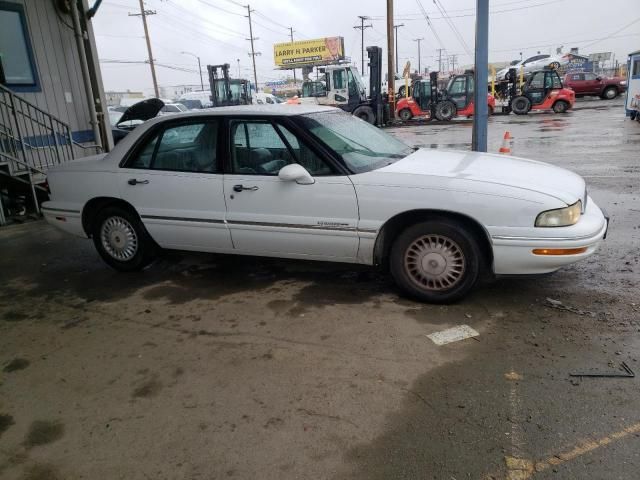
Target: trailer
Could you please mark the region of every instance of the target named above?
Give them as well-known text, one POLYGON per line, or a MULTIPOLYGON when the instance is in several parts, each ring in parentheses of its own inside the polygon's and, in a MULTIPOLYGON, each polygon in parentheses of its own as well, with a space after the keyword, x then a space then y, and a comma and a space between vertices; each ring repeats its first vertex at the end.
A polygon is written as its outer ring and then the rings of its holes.
POLYGON ((629 54, 627 64, 627 90, 625 106, 625 114, 633 120, 638 120, 640 123, 640 50, 638 50, 629 54))

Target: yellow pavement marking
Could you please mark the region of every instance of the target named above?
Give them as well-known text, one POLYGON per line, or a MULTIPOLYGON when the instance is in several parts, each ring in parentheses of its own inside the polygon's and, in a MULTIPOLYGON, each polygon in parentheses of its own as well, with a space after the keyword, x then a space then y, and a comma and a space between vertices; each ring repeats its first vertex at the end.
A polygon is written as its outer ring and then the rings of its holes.
MULTIPOLYGON (((593 440, 589 440, 579 444, 570 450, 554 455, 550 456, 545 459, 536 462, 526 459, 507 456, 505 462, 507 469, 507 474, 505 478, 508 480, 527 480, 537 473, 572 460, 592 451, 633 434, 640 433, 640 421, 621 430, 600 438, 593 440)), ((484 478, 499 478, 491 475, 484 478)))

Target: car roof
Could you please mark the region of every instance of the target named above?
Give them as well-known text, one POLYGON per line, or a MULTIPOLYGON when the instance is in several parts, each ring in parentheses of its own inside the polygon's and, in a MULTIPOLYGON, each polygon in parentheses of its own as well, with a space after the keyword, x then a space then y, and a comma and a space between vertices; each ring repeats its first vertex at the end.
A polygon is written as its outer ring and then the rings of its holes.
POLYGON ((321 112, 326 112, 338 110, 337 108, 317 105, 287 104, 280 104, 278 105, 246 105, 222 107, 208 108, 190 112, 185 112, 180 118, 190 117, 207 116, 247 115, 266 116, 290 116, 321 112))

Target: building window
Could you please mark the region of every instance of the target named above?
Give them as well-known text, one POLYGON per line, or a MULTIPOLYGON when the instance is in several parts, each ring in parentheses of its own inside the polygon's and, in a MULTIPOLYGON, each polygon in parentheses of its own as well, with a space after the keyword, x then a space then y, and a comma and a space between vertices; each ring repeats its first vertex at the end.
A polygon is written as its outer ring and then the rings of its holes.
POLYGON ((5 84, 10 88, 17 91, 40 91, 36 69, 23 6, 18 4, 4 2, 0 1, 0 56, 5 78, 5 84))

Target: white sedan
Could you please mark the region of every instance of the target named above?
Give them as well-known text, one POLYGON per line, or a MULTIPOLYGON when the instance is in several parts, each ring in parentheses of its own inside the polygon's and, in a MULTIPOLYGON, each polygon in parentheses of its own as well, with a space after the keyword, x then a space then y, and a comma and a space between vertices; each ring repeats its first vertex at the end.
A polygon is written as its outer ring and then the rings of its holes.
POLYGON ((91 238, 104 261, 120 271, 139 270, 150 264, 160 248, 354 263, 388 266, 398 285, 409 295, 427 302, 452 302, 466 295, 482 273, 501 275, 539 274, 553 271, 594 254, 606 233, 608 220, 587 193, 584 180, 572 172, 537 161, 468 151, 417 150, 404 144, 379 129, 337 109, 317 106, 284 105, 230 107, 156 118, 136 128, 109 153, 69 163, 48 171, 51 200, 42 205, 46 220, 71 234, 91 238))

